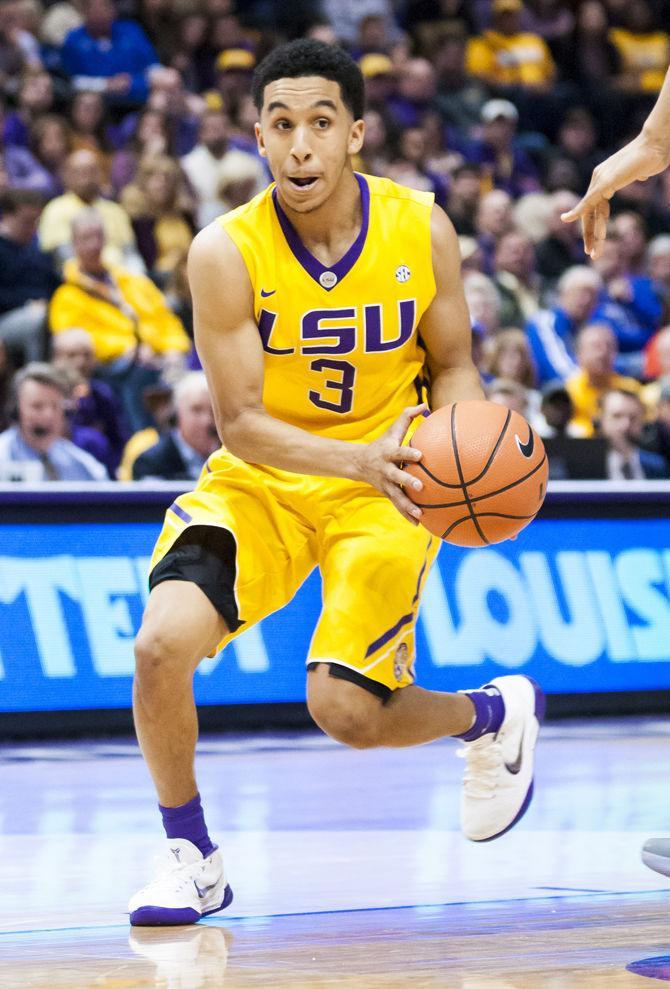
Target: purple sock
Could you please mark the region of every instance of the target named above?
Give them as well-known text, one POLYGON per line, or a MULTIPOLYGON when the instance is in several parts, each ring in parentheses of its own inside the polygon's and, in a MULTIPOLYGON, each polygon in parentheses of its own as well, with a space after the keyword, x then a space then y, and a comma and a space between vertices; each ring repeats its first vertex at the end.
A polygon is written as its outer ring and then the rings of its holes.
POLYGON ((475 719, 473 725, 465 732, 457 737, 467 742, 475 740, 488 733, 496 732, 501 726, 505 712, 504 702, 498 689, 490 685, 486 685, 480 689, 471 691, 462 691, 473 702, 475 709, 475 719))
POLYGON ((191 800, 185 804, 174 808, 159 806, 167 839, 175 839, 182 838, 191 842, 200 850, 204 857, 209 856, 217 847, 209 837, 199 794, 191 800))

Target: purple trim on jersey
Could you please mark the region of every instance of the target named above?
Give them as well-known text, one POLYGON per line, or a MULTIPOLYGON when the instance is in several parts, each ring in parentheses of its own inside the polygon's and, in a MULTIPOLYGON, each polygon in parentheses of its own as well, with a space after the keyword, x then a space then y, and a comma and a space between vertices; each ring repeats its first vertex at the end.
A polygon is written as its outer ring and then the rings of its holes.
POLYGON ((181 519, 188 524, 192 522, 192 516, 179 507, 179 505, 174 501, 173 504, 169 506, 169 509, 181 519))
POLYGON ((353 267, 363 251, 369 227, 370 193, 366 180, 358 173, 354 173, 359 185, 361 196, 362 218, 361 228, 357 238, 342 258, 340 258, 334 266, 326 267, 306 249, 291 222, 280 205, 275 187, 271 193, 278 220, 289 247, 300 264, 315 281, 321 285, 320 276, 327 272, 332 272, 338 277, 334 285, 323 289, 329 291, 338 284, 353 267))
POLYGON ((403 616, 386 632, 369 646, 364 657, 367 658, 379 649, 394 637, 401 628, 412 621, 414 617, 413 612, 403 616))

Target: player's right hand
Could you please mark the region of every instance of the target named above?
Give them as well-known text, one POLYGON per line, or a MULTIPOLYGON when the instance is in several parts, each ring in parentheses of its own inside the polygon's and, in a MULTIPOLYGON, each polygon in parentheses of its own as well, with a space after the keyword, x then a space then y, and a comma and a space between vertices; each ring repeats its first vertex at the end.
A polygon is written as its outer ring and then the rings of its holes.
POLYGON ((595 168, 586 194, 572 210, 562 214, 561 219, 566 223, 581 219, 585 253, 595 260, 600 255, 606 236, 610 210, 609 201, 614 193, 635 181, 642 181, 664 169, 668 162, 667 153, 658 147, 650 145, 641 134, 595 168))
POLYGON ((382 436, 361 448, 362 452, 360 475, 362 480, 372 485, 388 497, 403 516, 414 525, 418 524, 422 514, 421 510, 404 494, 403 487, 409 487, 418 493, 423 485, 410 474, 402 470, 402 463, 415 462, 421 459, 421 452, 413 447, 401 444, 413 419, 427 412, 427 406, 422 404, 405 409, 399 418, 382 436))

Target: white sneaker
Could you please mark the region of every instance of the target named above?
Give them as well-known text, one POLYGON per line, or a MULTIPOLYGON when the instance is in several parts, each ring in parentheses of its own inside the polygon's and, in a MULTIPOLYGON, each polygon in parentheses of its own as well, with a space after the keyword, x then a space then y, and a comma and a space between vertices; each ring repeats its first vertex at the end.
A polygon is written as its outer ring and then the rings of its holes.
POLYGON ((497 688, 501 693, 505 707, 505 714, 502 724, 496 733, 487 734, 474 741, 465 743, 460 753, 467 760, 461 802, 461 825, 464 835, 472 841, 486 841, 501 836, 522 817, 531 802, 533 790, 533 753, 545 707, 544 695, 539 686, 530 678, 519 674, 494 678, 489 685, 497 688))
POLYGON ((197 846, 185 839, 167 840, 165 852, 158 864, 158 873, 156 878, 132 897, 129 902, 130 924, 136 926, 181 925, 194 923, 202 917, 225 908, 232 902, 233 893, 225 878, 222 857, 217 849, 205 859, 197 846))
POLYGON ((643 863, 653 870, 665 876, 670 877, 670 837, 648 839, 642 849, 641 855, 643 863))

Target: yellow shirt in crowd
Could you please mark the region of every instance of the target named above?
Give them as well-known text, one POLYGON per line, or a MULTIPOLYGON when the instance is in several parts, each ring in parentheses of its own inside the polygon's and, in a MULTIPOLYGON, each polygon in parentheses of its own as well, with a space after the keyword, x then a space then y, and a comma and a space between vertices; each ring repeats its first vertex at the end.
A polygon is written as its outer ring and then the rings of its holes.
POLYGON ((96 357, 101 362, 111 361, 133 349, 138 341, 149 346, 155 353, 162 354, 170 351, 189 352, 191 344, 181 322, 168 307, 163 295, 153 282, 145 276, 131 273, 121 268, 110 267, 111 280, 126 306, 135 314, 136 319, 117 306, 87 289, 90 280, 83 276, 74 258, 65 263, 64 272, 65 283, 57 289, 52 298, 49 311, 50 330, 55 334, 73 327, 83 327, 91 334, 96 357))
POLYGON ((627 74, 634 74, 638 76, 641 89, 646 92, 656 93, 661 89, 670 58, 670 35, 663 31, 657 31, 646 34, 633 33, 622 28, 612 28, 609 33, 610 39, 617 49, 622 60, 622 73, 627 74))
POLYGON ((496 85, 542 86, 550 83, 555 73, 555 65, 547 44, 540 36, 530 33, 520 33, 513 35, 506 35, 490 30, 479 36, 469 40, 466 55, 467 72, 496 85))
POLYGON ((125 210, 119 204, 100 197, 88 205, 73 192, 68 192, 51 200, 44 209, 39 223, 38 236, 42 250, 50 252, 70 244, 72 239, 72 223, 76 216, 85 209, 91 208, 100 214, 105 231, 106 243, 103 253, 103 261, 108 265, 122 263, 124 250, 136 250, 135 238, 129 218, 125 210))
POLYGON ((602 396, 611 389, 621 389, 639 394, 641 387, 640 382, 635 379, 612 373, 605 387, 597 387, 592 384, 586 371, 581 370, 566 380, 565 385, 573 402, 575 411, 572 422, 584 429, 584 436, 592 436, 594 432, 594 425, 593 420, 599 416, 602 396))

